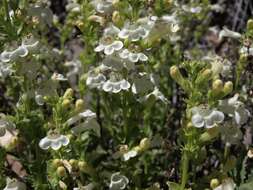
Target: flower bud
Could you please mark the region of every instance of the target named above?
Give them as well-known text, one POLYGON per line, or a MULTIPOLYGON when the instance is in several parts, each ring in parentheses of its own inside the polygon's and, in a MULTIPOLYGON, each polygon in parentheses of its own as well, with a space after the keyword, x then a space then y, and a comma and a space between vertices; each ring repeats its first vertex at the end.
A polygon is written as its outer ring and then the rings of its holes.
POLYGON ((52 164, 54 168, 59 168, 57 167, 62 166, 62 163, 60 159, 54 159, 52 162, 52 164))
POLYGON ((88 20, 94 22, 96 22, 100 24, 100 26, 104 26, 106 21, 104 17, 99 16, 95 15, 92 15, 88 17, 88 20))
POLYGON ((218 179, 215 178, 211 180, 210 183, 210 188, 213 189, 214 189, 219 186, 220 183, 218 179))
POLYGON ((119 150, 120 153, 123 154, 127 152, 128 150, 128 145, 120 145, 119 150))
POLYGON ((69 164, 70 164, 72 168, 77 169, 79 164, 79 162, 75 159, 71 159, 69 160, 69 164))
POLYGON ((206 142, 210 141, 218 136, 219 132, 219 131, 218 127, 212 127, 214 128, 207 129, 207 131, 202 134, 201 135, 199 140, 202 142, 206 142))
POLYGON ((56 172, 59 177, 65 177, 67 173, 66 174, 66 170, 63 166, 59 166, 56 171, 56 172))
POLYGON ((82 29, 84 25, 84 22, 80 20, 77 20, 75 23, 76 26, 80 29, 82 29))
POLYGON ((6 147, 7 150, 10 151, 17 147, 17 146, 19 142, 19 138, 16 136, 12 137, 12 138, 9 143, 6 147))
POLYGON ((149 149, 151 143, 149 139, 148 138, 144 138, 140 141, 139 146, 142 151, 148 150, 146 149, 149 149))
POLYGON ((188 81, 184 79, 184 78, 181 73, 178 67, 176 66, 172 66, 170 69, 170 74, 173 79, 187 92, 190 92, 190 85, 188 81))
POLYGON ((247 60, 248 58, 246 54, 240 54, 239 63, 243 65, 245 65, 246 62, 247 64, 247 60))
POLYGON ((223 84, 222 80, 218 79, 217 79, 213 82, 212 87, 214 94, 216 94, 220 93, 223 89, 223 84))
POLYGON ((114 24, 119 24, 121 20, 121 17, 119 12, 118 11, 114 11, 112 15, 112 20, 114 24))
POLYGON ((196 84, 200 86, 205 83, 209 81, 211 79, 212 75, 212 70, 210 69, 206 69, 200 73, 195 82, 196 84))
POLYGON ((72 98, 74 94, 74 93, 73 89, 69 88, 65 91, 65 92, 63 96, 64 99, 72 98))
POLYGON ((72 102, 68 99, 64 99, 62 103, 62 106, 65 108, 69 108, 69 107, 71 103, 72 102))
POLYGON ((249 19, 247 22, 247 30, 249 31, 253 31, 253 19, 249 19))
POLYGON ((138 153, 142 151, 143 150, 139 147, 141 146, 136 146, 132 148, 132 150, 137 152, 138 153))
POLYGON ((79 161, 78 164, 78 169, 79 167, 80 171, 85 172, 87 172, 89 167, 87 163, 88 162, 83 161, 79 161))
POLYGON ((84 108, 84 101, 82 99, 78 99, 77 101, 76 99, 75 106, 75 110, 78 112, 82 111, 84 108))
POLYGON ((253 157, 253 148, 250 148, 247 153, 247 156, 252 159, 253 157))
POLYGON ((233 83, 230 81, 229 81, 225 83, 224 86, 223 91, 225 95, 226 95, 232 92, 233 90, 233 83))

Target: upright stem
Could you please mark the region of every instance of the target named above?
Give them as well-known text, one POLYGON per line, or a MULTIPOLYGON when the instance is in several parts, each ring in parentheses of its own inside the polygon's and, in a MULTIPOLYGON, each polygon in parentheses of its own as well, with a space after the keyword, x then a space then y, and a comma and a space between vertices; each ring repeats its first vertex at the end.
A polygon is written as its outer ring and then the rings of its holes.
POLYGON ((7 0, 4 0, 3 2, 5 10, 6 17, 7 21, 10 21, 9 10, 7 0))
POLYGON ((188 179, 188 173, 189 165, 189 161, 188 154, 186 150, 182 150, 185 152, 183 152, 182 163, 182 174, 181 185, 180 190, 184 190, 186 184, 188 179))

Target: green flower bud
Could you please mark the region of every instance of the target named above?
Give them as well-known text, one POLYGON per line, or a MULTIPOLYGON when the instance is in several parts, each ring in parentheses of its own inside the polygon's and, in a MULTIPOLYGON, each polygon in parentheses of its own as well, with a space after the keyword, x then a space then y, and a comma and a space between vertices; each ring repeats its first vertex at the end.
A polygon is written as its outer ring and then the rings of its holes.
POLYGON ((170 69, 170 74, 173 79, 187 92, 190 92, 190 85, 189 81, 186 80, 182 75, 178 67, 176 66, 172 66, 170 69))
POLYGON ((253 31, 253 19, 249 19, 247 22, 247 30, 249 31, 253 31))
POLYGON ((60 177, 65 177, 67 173, 65 168, 63 166, 59 166, 56 171, 57 175, 60 177))
POLYGON ((224 86, 223 91, 225 95, 226 95, 232 92, 233 90, 233 83, 230 81, 229 81, 225 83, 224 86))
POLYGON ((84 101, 82 99, 78 99, 79 100, 76 100, 75 105, 75 109, 78 113, 79 112, 83 110, 85 105, 84 106, 84 101))
POLYGON ((52 162, 52 166, 55 168, 59 168, 57 167, 62 166, 62 163, 60 159, 54 159, 52 162))
POLYGON ((217 92, 219 92, 223 90, 223 84, 222 80, 218 79, 217 79, 213 82, 212 86, 213 90, 217 92))
POLYGON ((139 146, 142 151, 148 150, 146 149, 149 149, 151 143, 149 139, 148 138, 144 138, 140 141, 139 146))
POLYGON ((86 172, 89 170, 89 166, 88 166, 87 162, 83 161, 79 161, 78 164, 78 168, 81 170, 79 171, 86 172))
POLYGON ((62 107, 65 108, 69 108, 71 104, 71 101, 68 99, 64 99, 62 103, 62 107))
POLYGON ((65 92, 63 96, 64 99, 68 99, 73 97, 74 93, 73 89, 69 88, 65 91, 65 92))
POLYGON ((210 188, 213 189, 214 189, 219 186, 220 183, 218 179, 215 178, 211 180, 210 183, 210 188))
POLYGON ((219 135, 219 129, 216 127, 212 127, 214 128, 207 129, 207 131, 202 134, 201 135, 199 140, 202 142, 206 142, 210 141, 215 138, 219 135))
POLYGON ((119 12, 118 11, 114 11, 112 15, 112 19, 113 23, 117 25, 118 23, 119 25, 121 21, 121 17, 119 12))
POLYGON ((209 81, 212 77, 212 70, 210 69, 206 69, 200 73, 195 82, 196 84, 200 86, 209 81))
POLYGON ((11 151, 17 147, 20 142, 20 140, 17 136, 13 136, 10 141, 5 147, 7 151, 11 151))
POLYGON ((71 159, 69 160, 69 164, 70 164, 72 168, 77 169, 78 167, 79 162, 75 159, 71 159))

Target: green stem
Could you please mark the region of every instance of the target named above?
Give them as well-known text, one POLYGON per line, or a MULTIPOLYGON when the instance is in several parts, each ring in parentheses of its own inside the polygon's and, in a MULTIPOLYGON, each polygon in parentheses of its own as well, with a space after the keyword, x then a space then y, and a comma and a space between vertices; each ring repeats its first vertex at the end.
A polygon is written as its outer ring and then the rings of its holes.
POLYGON ((7 0, 5 0, 3 1, 4 5, 5 11, 7 21, 10 21, 9 10, 7 0))
POLYGON ((181 185, 180 190, 184 190, 186 184, 188 179, 188 175, 189 163, 188 153, 184 150, 182 151, 184 151, 182 161, 182 174, 181 185))

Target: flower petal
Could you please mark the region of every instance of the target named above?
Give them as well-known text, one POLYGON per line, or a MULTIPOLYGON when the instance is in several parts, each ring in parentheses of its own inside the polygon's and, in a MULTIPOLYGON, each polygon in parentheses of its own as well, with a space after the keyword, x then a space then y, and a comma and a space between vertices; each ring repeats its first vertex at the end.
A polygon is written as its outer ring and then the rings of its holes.
POLYGON ((109 46, 105 46, 104 52, 106 55, 110 55, 114 53, 114 49, 112 45, 107 45, 109 46))
POLYGON ((192 119, 191 120, 193 125, 198 128, 204 127, 205 122, 203 117, 201 115, 197 113, 198 114, 193 115, 192 119))
POLYGON ((113 48, 118 51, 119 50, 123 48, 123 43, 120 41, 114 41, 112 45, 113 48))
POLYGON ((46 137, 42 139, 41 139, 39 143, 40 148, 44 150, 46 150, 50 147, 51 143, 51 140, 46 137))

